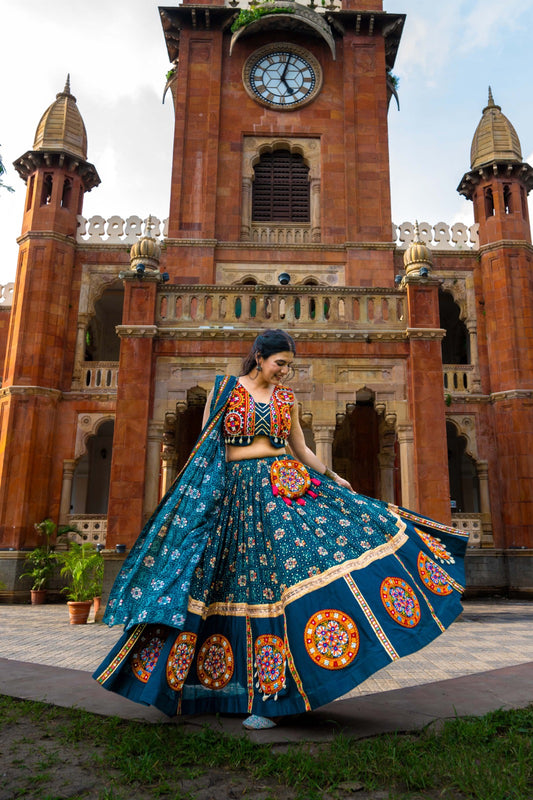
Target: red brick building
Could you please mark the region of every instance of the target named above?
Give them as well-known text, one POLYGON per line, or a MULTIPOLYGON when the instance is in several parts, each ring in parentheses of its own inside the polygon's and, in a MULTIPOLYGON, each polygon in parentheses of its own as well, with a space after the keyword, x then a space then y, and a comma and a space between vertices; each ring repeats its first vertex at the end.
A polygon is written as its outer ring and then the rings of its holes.
POLYGON ((35 544, 34 524, 48 515, 58 522, 76 522, 88 540, 105 542, 111 575, 116 543, 131 545, 198 435, 204 401, 217 373, 236 372, 258 329, 286 327, 297 340, 297 371, 294 381, 308 443, 361 491, 470 530, 469 589, 532 593, 533 517, 533 258, 527 204, 533 169, 522 161, 519 138, 491 95, 473 139, 470 167, 458 191, 473 201, 476 226, 391 224, 387 114, 394 87, 392 72, 405 16, 384 11, 380 0, 334 0, 326 7, 279 0, 240 12, 237 0, 184 3, 160 11, 171 67, 168 83, 176 114, 169 220, 83 218, 83 196, 100 183, 96 168, 88 162, 85 126, 68 84, 40 119, 33 147, 14 164, 28 186, 15 287, 0 311, 0 348, 5 348, 0 421, 0 572, 6 599, 27 596, 17 579, 25 552, 35 544))

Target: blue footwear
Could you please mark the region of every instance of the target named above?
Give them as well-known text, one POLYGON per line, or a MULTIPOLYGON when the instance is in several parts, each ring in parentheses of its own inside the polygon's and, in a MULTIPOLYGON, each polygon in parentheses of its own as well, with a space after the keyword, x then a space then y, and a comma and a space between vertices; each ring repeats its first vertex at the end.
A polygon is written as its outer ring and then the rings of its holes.
POLYGON ((276 722, 269 718, 257 715, 252 715, 243 721, 243 725, 246 729, 251 730, 259 730, 271 728, 276 727, 276 722))

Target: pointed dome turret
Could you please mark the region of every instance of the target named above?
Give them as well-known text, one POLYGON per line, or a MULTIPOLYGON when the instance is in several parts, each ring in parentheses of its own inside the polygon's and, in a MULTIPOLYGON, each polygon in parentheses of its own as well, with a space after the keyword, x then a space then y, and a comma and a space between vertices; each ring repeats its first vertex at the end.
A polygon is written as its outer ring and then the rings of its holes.
POLYGON ((37 128, 33 147, 34 151, 47 151, 64 152, 79 159, 86 160, 87 156, 87 135, 84 123, 76 103, 76 99, 70 92, 70 76, 67 76, 64 90, 56 95, 56 99, 44 113, 37 128))
POLYGON ((489 88, 488 104, 483 110, 483 114, 474 135, 471 148, 471 169, 473 170, 495 162, 503 162, 522 163, 522 157, 520 141, 514 127, 501 111, 501 107, 495 104, 490 86, 489 88))

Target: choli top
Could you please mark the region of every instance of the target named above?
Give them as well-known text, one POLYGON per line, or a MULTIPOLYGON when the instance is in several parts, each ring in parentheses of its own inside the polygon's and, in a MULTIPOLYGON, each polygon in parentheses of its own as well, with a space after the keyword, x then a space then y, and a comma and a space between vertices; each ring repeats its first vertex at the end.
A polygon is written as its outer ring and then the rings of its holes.
POLYGON ((279 448, 286 446, 291 427, 291 410, 295 401, 294 394, 290 388, 282 386, 275 386, 269 402, 265 403, 258 403, 241 383, 237 383, 229 399, 223 420, 223 434, 225 443, 237 446, 245 446, 251 444, 254 437, 262 435, 267 436, 274 447, 279 448))

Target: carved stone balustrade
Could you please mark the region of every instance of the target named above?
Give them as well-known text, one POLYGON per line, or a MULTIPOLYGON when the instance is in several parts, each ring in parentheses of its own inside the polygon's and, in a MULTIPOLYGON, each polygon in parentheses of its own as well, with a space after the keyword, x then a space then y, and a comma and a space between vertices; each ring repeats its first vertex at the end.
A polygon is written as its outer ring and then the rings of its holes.
POLYGON ((250 233, 250 239, 253 243, 283 245, 288 245, 309 244, 315 241, 320 241, 320 235, 319 233, 312 237, 311 228, 311 224, 303 225, 288 225, 269 223, 260 224, 252 223, 250 233))
POLYGON ((198 332, 240 330, 259 327, 291 326, 296 334, 299 326, 308 333, 315 331, 323 335, 345 332, 350 335, 372 336, 376 338, 393 336, 405 331, 405 294, 393 289, 332 288, 317 286, 287 287, 243 285, 239 286, 166 286, 159 290, 157 312, 158 335, 163 336, 192 329, 198 332))
POLYGON ((445 392, 452 394, 457 393, 463 394, 473 392, 473 387, 472 389, 475 367, 474 365, 443 365, 443 380, 445 392))
POLYGON ((84 362, 83 369, 82 387, 84 391, 90 391, 116 393, 117 389, 118 369, 118 362, 84 362))
MULTIPOLYGON (((124 219, 117 214, 106 219, 98 215, 88 218, 78 215, 77 243, 88 245, 122 245, 133 244, 146 232, 149 221, 152 226, 151 234, 161 242, 168 234, 168 218, 162 221, 154 215, 144 219, 134 215, 124 219)), ((478 224, 467 225, 461 222, 450 225, 442 221, 432 225, 426 221, 418 224, 420 241, 433 250, 456 251, 475 251, 479 249, 478 224)), ((288 246, 295 246, 320 242, 320 230, 309 224, 296 225, 279 223, 252 223, 243 238, 254 244, 276 244, 288 246)), ((392 224, 391 241, 402 250, 412 243, 414 236, 414 223, 407 221, 398 225, 392 224)))
POLYGON ((468 545, 469 548, 480 548, 482 543, 482 535, 483 531, 482 522, 482 513, 452 513, 452 527, 464 533, 469 532, 468 545))
POLYGON ((72 541, 75 541, 80 543, 87 542, 94 544, 105 544, 107 531, 107 515, 85 514, 78 514, 67 516, 68 524, 78 529, 79 533, 70 532, 67 538, 72 541))

